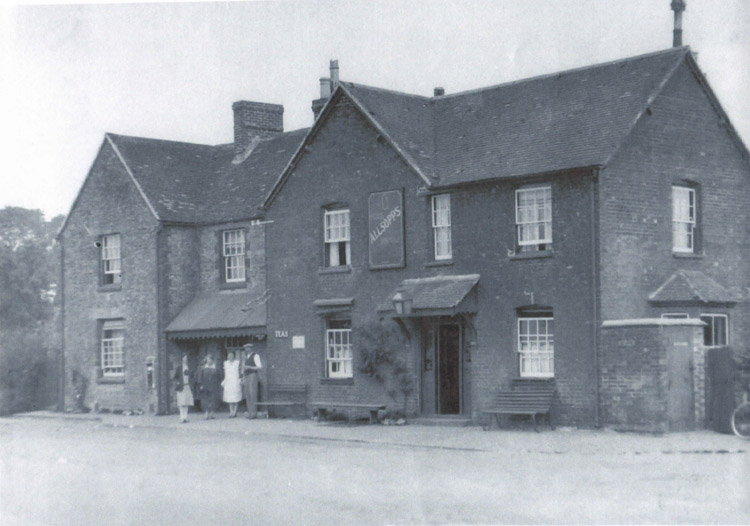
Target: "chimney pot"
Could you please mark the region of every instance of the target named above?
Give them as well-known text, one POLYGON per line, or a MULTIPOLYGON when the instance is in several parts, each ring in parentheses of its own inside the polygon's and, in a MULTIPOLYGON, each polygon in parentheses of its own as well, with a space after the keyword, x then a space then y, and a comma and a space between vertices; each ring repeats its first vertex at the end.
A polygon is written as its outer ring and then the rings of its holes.
POLYGON ((330 60, 330 64, 329 69, 330 69, 331 89, 335 90, 338 85, 339 81, 339 69, 338 60, 330 60))
POLYGON ((686 8, 686 4, 685 0, 671 0, 671 8, 674 12, 673 48, 682 46, 682 13, 686 8))
POLYGON ((445 91, 443 87, 435 87, 434 90, 434 96, 437 97, 443 96, 445 95, 445 91))

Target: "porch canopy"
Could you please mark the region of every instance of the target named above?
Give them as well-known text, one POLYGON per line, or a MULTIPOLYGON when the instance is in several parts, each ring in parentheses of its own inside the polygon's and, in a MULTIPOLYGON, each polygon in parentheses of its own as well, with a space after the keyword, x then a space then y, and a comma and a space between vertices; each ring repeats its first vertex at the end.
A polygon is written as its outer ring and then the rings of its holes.
POLYGON ((175 318, 166 328, 167 337, 173 340, 188 339, 207 339, 240 336, 254 336, 263 337, 266 333, 266 309, 265 298, 254 293, 227 291, 220 291, 200 295, 190 302, 175 318))
POLYGON ((477 310, 477 295, 476 286, 480 278, 480 274, 469 274, 467 275, 449 275, 403 280, 387 297, 377 308, 380 313, 396 317, 453 316, 460 314, 474 314, 477 310), (411 308, 405 310, 401 313, 397 313, 394 304, 394 297, 404 299, 411 302, 411 308))
POLYGON ((655 305, 693 305, 697 304, 734 305, 738 300, 737 295, 720 284, 702 271, 681 270, 673 274, 657 289, 649 297, 649 302, 655 305))

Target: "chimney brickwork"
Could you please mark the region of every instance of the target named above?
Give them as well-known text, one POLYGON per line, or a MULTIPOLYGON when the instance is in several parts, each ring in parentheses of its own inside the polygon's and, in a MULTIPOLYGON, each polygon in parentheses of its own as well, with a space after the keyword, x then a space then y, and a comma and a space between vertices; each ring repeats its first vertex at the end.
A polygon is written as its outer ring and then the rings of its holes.
POLYGON ((259 139, 270 137, 283 133, 283 115, 284 109, 282 105, 247 101, 237 101, 232 106, 234 117, 234 137, 235 153, 240 156, 251 144, 259 139))

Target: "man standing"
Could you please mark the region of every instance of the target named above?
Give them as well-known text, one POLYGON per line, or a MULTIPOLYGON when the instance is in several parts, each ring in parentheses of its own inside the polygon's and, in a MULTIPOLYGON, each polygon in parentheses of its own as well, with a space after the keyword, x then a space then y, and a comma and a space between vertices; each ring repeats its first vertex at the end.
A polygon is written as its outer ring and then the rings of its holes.
POLYGON ((243 369, 244 378, 243 379, 243 394, 246 402, 247 410, 247 418, 252 419, 257 418, 258 386, 258 373, 262 368, 262 363, 259 355, 252 350, 253 345, 249 343, 243 346, 245 357, 243 369))

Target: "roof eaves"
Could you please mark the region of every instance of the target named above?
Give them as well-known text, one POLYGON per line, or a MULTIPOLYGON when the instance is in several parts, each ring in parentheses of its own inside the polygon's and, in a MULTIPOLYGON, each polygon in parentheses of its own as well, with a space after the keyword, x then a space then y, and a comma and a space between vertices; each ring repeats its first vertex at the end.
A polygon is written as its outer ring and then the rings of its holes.
POLYGON ((122 155, 114 141, 107 132, 105 135, 106 139, 112 147, 115 153, 132 180, 154 217, 155 219, 160 220, 160 218, 155 209, 151 203, 122 155))
POLYGON ((686 46, 682 48, 682 52, 679 56, 679 58, 664 77, 651 95, 647 98, 646 102, 641 108, 634 118, 627 131, 623 136, 601 166, 605 168, 620 150, 632 132, 643 116, 646 111, 661 92, 690 52, 689 47, 686 46))

